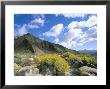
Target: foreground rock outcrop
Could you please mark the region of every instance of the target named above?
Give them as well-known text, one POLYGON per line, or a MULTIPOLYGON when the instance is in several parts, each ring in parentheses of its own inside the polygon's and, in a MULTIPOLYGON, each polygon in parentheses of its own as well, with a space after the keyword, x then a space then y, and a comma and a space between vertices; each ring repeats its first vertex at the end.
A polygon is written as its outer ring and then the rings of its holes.
POLYGON ((16 74, 16 75, 21 76, 41 76, 43 75, 39 74, 39 69, 37 68, 32 67, 34 66, 24 66, 26 67, 22 67, 16 74))
POLYGON ((84 67, 80 67, 79 69, 81 76, 96 76, 97 74, 97 69, 86 66, 82 66, 84 67))

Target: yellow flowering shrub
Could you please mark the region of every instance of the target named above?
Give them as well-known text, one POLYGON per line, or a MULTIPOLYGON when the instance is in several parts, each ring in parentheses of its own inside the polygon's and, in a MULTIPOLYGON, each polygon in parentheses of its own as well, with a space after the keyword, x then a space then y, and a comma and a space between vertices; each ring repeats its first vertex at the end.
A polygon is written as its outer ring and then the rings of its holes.
POLYGON ((90 56, 92 55, 86 54, 81 54, 78 56, 82 59, 80 60, 84 60, 88 62, 92 60, 93 60, 94 57, 90 56))
POLYGON ((86 65, 93 67, 95 67, 96 69, 97 65, 97 62, 96 57, 89 54, 80 54, 79 56, 81 59, 85 64, 86 65))
POLYGON ((77 54, 71 53, 72 52, 67 52, 63 54, 64 58, 67 58, 65 59, 69 62, 77 60, 81 60, 80 59, 77 54))
POLYGON ((54 69, 55 70, 62 73, 67 72, 70 70, 70 67, 67 61, 58 55, 56 54, 47 54, 43 55, 37 56, 36 60, 35 64, 36 63, 38 67, 41 67, 45 65, 43 64, 47 65, 44 67, 51 67, 49 68, 53 67, 54 69))

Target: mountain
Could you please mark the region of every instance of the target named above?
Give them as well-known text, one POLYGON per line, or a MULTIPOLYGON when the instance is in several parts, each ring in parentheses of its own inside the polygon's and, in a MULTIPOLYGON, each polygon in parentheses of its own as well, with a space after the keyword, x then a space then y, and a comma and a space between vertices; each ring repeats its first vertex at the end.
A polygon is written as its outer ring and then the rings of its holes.
POLYGON ((14 46, 15 52, 24 52, 39 53, 59 53, 59 54, 63 52, 69 52, 67 51, 77 53, 77 51, 73 50, 71 50, 62 46, 58 44, 51 43, 47 41, 42 40, 37 37, 36 37, 29 33, 28 33, 24 35, 16 38, 14 40, 14 46))
POLYGON ((97 51, 95 50, 88 50, 84 49, 86 50, 80 50, 77 52, 81 53, 85 53, 92 54, 96 55, 97 53, 97 51))

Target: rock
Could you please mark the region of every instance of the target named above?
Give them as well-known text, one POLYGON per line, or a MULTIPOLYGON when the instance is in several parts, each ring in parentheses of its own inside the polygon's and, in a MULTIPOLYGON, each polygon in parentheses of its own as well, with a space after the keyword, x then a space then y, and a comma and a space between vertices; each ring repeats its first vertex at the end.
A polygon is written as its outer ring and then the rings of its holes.
POLYGON ((14 72, 15 76, 17 73, 21 68, 21 66, 15 63, 14 64, 14 72))
POLYGON ((52 72, 48 67, 45 72, 46 72, 45 76, 52 76, 53 73, 52 72))
POLYGON ((39 75, 39 69, 37 68, 32 67, 34 66, 24 66, 26 67, 22 67, 18 72, 17 75, 20 76, 37 76, 38 73, 39 75))
POLYGON ((29 64, 34 64, 34 58, 30 58, 27 60, 29 64))
POLYGON ((14 64, 14 69, 18 71, 21 67, 21 66, 15 63, 14 64))
POLYGON ((34 58, 30 58, 27 60, 31 61, 34 61, 34 58))
POLYGON ((41 74, 36 74, 36 76, 44 76, 41 74))
POLYGON ((38 76, 39 72, 39 69, 35 68, 34 68, 30 69, 30 70, 25 72, 25 75, 28 76, 36 76, 36 73, 38 76))
POLYGON ((68 58, 69 57, 65 57, 66 61, 68 58))
POLYGON ((86 66, 82 66, 84 67, 80 67, 79 70, 82 76, 96 76, 97 74, 97 69, 86 66))
POLYGON ((84 63, 80 60, 76 61, 75 60, 72 64, 73 68, 77 68, 82 66, 84 63))
POLYGON ((73 75, 69 72, 67 72, 63 75, 68 76, 70 76, 73 75))

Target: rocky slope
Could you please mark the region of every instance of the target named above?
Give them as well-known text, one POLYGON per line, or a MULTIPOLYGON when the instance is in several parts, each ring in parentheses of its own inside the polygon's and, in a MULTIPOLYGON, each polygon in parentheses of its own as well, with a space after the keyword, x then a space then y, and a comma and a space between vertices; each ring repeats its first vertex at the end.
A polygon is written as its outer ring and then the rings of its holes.
POLYGON ((17 76, 96 76, 97 74, 97 60, 96 56, 88 54, 89 53, 80 53, 74 50, 69 49, 62 46, 58 44, 51 43, 47 41, 42 40, 37 37, 34 36, 29 33, 22 36, 18 37, 17 36, 14 40, 14 74, 17 76))

